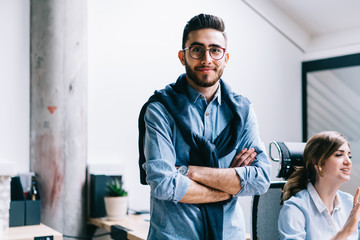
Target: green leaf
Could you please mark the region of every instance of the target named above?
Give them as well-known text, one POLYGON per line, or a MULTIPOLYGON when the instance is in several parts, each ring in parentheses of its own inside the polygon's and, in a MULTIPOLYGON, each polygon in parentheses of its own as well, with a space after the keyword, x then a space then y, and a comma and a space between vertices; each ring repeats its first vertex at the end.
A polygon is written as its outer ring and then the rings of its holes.
POLYGON ((122 185, 117 178, 113 178, 112 181, 108 182, 107 185, 106 191, 108 196, 113 197, 123 196, 127 196, 127 191, 122 188, 122 185))

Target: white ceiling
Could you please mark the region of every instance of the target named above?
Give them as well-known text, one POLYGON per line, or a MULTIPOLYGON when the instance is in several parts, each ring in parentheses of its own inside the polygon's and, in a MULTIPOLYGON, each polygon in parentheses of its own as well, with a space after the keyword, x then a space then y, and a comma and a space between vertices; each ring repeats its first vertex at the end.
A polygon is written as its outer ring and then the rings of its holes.
POLYGON ((360 52, 360 0, 242 0, 246 4, 288 38, 300 49, 304 52, 308 52, 334 48, 355 47, 360 52))
POLYGON ((350 31, 355 30, 360 28, 360 18, 359 14, 360 10, 360 0, 270 0, 272 3, 292 19, 300 26, 307 31, 310 35, 315 36, 337 32, 350 31))

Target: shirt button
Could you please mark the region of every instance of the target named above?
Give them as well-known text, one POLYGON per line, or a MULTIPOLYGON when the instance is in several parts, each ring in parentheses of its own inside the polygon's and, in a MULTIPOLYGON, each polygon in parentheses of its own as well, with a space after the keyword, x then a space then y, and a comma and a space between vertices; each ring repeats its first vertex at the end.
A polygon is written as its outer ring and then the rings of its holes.
POLYGON ((209 114, 207 111, 205 115, 208 116, 209 114))
POLYGON ((203 98, 205 96, 200 95, 200 98, 203 98))

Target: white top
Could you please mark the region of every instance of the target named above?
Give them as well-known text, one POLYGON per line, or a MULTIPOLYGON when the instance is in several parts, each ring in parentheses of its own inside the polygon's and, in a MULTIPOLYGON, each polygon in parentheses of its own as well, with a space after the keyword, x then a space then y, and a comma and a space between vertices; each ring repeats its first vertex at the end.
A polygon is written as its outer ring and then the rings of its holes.
MULTIPOLYGON (((294 240, 299 239, 322 239, 327 240, 334 236, 344 225, 348 217, 353 205, 353 196, 347 193, 338 190, 334 203, 334 210, 331 216, 326 207, 322 201, 313 185, 309 183, 306 189, 299 192, 286 201, 285 201, 279 216, 278 225, 279 229, 280 239, 290 239, 294 240)), ((347 239, 350 240, 359 240, 359 228, 347 239)))

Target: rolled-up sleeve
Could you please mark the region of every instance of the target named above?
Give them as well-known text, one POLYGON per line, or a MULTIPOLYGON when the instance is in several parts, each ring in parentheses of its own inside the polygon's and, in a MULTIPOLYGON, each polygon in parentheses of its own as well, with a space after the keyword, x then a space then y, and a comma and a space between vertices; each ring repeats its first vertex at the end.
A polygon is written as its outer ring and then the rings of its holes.
POLYGON ((257 154, 256 158, 254 162, 251 166, 239 167, 235 169, 237 173, 240 178, 241 184, 241 189, 237 195, 240 196, 244 196, 259 195, 265 193, 268 189, 270 185, 270 171, 271 165, 268 157, 265 151, 265 147, 259 136, 259 133, 257 119, 252 105, 250 105, 248 117, 244 128, 244 132, 242 136, 240 141, 240 145, 238 148, 239 151, 244 148, 250 149, 251 148, 255 148, 257 154))
POLYGON ((173 133, 174 121, 167 112, 163 105, 157 102, 149 104, 147 108, 144 119, 145 121, 144 152, 146 161, 143 165, 147 175, 146 180, 150 186, 152 196, 161 200, 177 202, 183 198, 187 191, 190 185, 190 179, 187 177, 179 174, 175 166, 176 162, 176 154, 173 142, 173 133))

